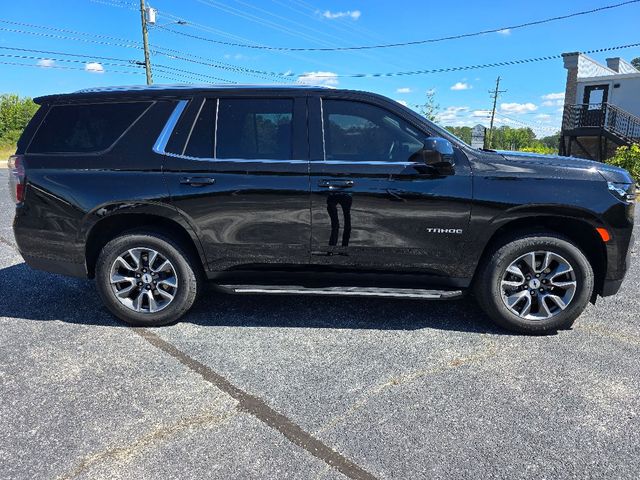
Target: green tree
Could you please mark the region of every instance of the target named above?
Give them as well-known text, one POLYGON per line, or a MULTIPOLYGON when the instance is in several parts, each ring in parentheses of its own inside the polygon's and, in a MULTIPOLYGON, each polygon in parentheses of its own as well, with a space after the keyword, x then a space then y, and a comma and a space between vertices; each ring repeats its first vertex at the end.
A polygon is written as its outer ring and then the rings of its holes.
POLYGON ((2 94, 0 97, 0 146, 10 146, 15 144, 24 129, 39 107, 31 98, 23 97, 22 98, 15 94, 2 94))
POLYGON ((547 147, 556 151, 556 153, 558 152, 560 143, 560 132, 555 133, 555 134, 541 138, 540 142, 547 147))
POLYGON ((624 146, 617 148, 615 156, 607 160, 607 163, 626 169, 633 177, 637 183, 640 183, 640 145, 634 144, 630 147, 624 146))
POLYGON ((512 128, 508 126, 502 126, 494 130, 492 142, 492 148, 500 150, 521 150, 528 147, 531 147, 535 144, 536 138, 535 134, 531 128, 512 128))
POLYGON ((435 89, 429 89, 426 94, 426 100, 424 104, 420 108, 420 113, 424 116, 430 121, 435 122, 438 114, 440 111, 440 105, 436 102, 435 95, 435 89))
POLYGON ((470 144, 472 139, 472 128, 467 126, 447 126, 444 128, 468 144, 470 144))
POLYGON ((631 64, 637 69, 640 70, 640 57, 638 57, 631 60, 631 64))

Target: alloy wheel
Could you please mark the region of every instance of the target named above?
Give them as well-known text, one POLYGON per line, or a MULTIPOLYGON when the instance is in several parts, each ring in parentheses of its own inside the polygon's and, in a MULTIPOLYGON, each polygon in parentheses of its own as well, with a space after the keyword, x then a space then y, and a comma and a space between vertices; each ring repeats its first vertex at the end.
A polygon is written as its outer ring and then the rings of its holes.
POLYGON ((164 256, 155 249, 141 247, 130 249, 118 256, 113 263, 110 270, 110 281, 113 293, 119 302, 130 310, 141 313, 155 313, 164 309, 174 300, 178 286, 178 277, 172 263, 164 256))
POLYGON ((513 313, 526 320, 545 320, 557 315, 566 309, 573 299, 577 287, 576 274, 570 263, 562 256, 553 252, 545 251, 532 251, 520 256, 508 266, 502 277, 501 284, 502 299, 505 306, 513 313))

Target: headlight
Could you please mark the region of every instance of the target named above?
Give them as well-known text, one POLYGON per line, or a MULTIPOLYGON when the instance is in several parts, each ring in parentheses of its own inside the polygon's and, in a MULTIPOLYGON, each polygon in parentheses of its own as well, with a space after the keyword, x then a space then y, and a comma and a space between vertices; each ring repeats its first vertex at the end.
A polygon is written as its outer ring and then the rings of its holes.
POLYGON ((623 183, 607 182, 608 186, 608 190, 618 199, 627 203, 632 203, 635 199, 635 186, 632 182, 631 184, 623 183))

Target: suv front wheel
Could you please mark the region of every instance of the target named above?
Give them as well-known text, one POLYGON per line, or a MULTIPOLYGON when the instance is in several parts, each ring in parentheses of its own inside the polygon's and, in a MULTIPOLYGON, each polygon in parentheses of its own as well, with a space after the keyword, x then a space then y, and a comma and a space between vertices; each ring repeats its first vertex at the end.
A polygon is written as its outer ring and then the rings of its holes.
POLYGON ((569 328, 586 307, 594 289, 594 279, 592 267, 582 251, 567 239, 553 233, 539 233, 521 236, 492 251, 485 260, 475 281, 474 292, 480 306, 499 326, 522 333, 544 333, 569 328))
POLYGON ((115 316, 132 325, 141 326, 159 326, 175 322, 190 309, 196 298, 200 284, 194 261, 179 244, 163 234, 150 231, 135 231, 126 233, 108 242, 99 255, 96 266, 96 277, 97 289, 104 304, 115 316))

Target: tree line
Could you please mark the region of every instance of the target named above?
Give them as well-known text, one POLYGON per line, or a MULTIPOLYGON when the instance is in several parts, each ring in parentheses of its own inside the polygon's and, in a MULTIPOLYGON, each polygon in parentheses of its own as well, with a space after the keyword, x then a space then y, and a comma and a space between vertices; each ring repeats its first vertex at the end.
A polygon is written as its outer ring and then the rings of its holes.
MULTIPOLYGON (((494 129, 492 137, 492 148, 498 150, 504 150, 525 151, 550 154, 558 154, 559 150, 560 132, 549 136, 543 137, 538 139, 532 129, 527 127, 519 128, 514 128, 507 126, 502 126, 494 129)), ((467 126, 445 126, 446 129, 470 145, 472 136, 472 128, 467 126)))
POLYGON ((21 97, 15 94, 0 94, 0 148, 6 148, 15 146, 22 132, 30 120, 38 109, 38 105, 34 103, 32 99, 28 97, 21 97))

